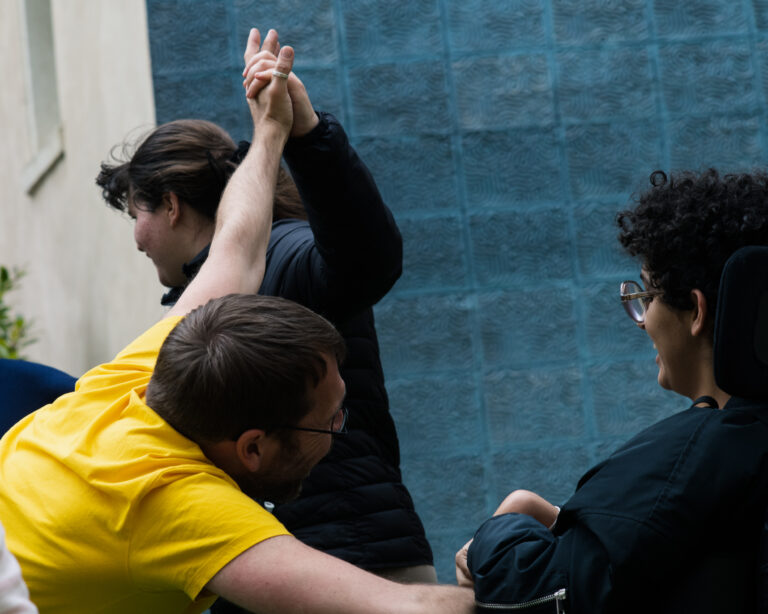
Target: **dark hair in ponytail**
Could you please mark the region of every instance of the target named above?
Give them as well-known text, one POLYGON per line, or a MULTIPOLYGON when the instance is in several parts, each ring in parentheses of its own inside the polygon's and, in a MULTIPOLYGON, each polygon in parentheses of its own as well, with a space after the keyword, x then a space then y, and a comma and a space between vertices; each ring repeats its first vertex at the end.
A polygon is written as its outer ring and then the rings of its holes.
MULTIPOLYGON (((248 145, 244 140, 238 148, 226 131, 216 124, 202 120, 177 120, 159 126, 145 137, 130 156, 131 144, 123 143, 121 156, 116 156, 114 149, 111 156, 114 163, 102 163, 96 182, 102 189, 102 194, 106 202, 115 209, 125 212, 129 197, 138 206, 152 211, 159 206, 164 195, 173 192, 178 198, 209 219, 213 220, 226 184, 247 151, 248 145)), ((291 177, 284 169, 280 168, 275 191, 273 219, 293 218, 306 219, 306 215, 297 189, 291 177)))

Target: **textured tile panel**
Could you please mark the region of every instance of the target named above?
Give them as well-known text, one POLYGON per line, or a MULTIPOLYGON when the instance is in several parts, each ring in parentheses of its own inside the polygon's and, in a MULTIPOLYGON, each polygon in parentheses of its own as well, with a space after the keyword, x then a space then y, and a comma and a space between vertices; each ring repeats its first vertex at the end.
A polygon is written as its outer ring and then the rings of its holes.
POLYGON ((300 67, 307 64, 335 64, 339 56, 337 46, 336 26, 332 0, 283 0, 266 2, 262 0, 229 0, 234 5, 236 28, 234 37, 237 51, 241 55, 251 27, 258 27, 264 37, 269 28, 274 28, 279 32, 281 44, 294 46, 296 52, 296 66, 300 67))
POLYGON ((314 108, 332 113, 345 125, 347 121, 343 99, 342 86, 339 81, 338 72, 334 67, 327 68, 305 67, 299 67, 295 72, 304 84, 314 108))
POLYGON ((444 369, 469 368, 472 363, 472 345, 470 333, 470 312, 473 308, 473 301, 465 295, 450 294, 446 295, 422 296, 403 298, 388 297, 377 306, 376 312, 383 366, 388 374, 436 371, 444 369))
POLYGON ((548 444, 540 448, 526 449, 514 449, 493 454, 493 462, 494 477, 496 484, 496 505, 502 501, 505 496, 514 490, 524 489, 536 492, 552 503, 558 505, 564 502, 574 491, 578 479, 592 464, 589 452, 582 446, 571 444, 548 444))
POLYGON ((226 70, 231 64, 229 41, 229 25, 225 3, 209 0, 147 0, 147 8, 150 48, 154 74, 186 75, 208 69, 226 70))
POLYGON ((566 127, 567 150, 571 191, 575 198, 624 194, 643 177, 647 177, 651 171, 661 167, 662 150, 658 124, 652 121, 616 121, 609 123, 574 125, 566 127))
POLYGON ((440 528, 468 526, 479 526, 487 517, 485 506, 486 493, 485 489, 486 477, 481 456, 455 454, 450 456, 414 459, 407 462, 407 468, 403 476, 406 483, 420 484, 419 488, 412 494, 417 509, 425 525, 440 528))
POLYGON ((500 205, 516 202, 545 201, 557 200, 562 197, 559 148, 555 130, 551 128, 521 128, 499 132, 470 132, 463 136, 463 152, 468 205, 472 207, 479 205, 500 205))
POLYGON ((544 20, 544 11, 548 0, 481 0, 474 1, 447 2, 449 36, 452 50, 457 53, 478 52, 500 53, 507 49, 546 44, 544 20))
POLYGON ((457 193, 458 187, 454 164, 451 137, 446 135, 403 135, 396 138, 378 137, 356 139, 356 148, 370 169, 388 206, 396 213, 423 210, 427 211, 458 208, 460 200, 457 193))
POLYGON ((231 76, 229 70, 212 74, 188 75, 184 78, 173 75, 155 77, 156 94, 155 98, 156 112, 158 123, 184 118, 206 119, 220 125, 230 132, 234 139, 251 139, 252 130, 244 128, 246 118, 250 121, 247 109, 243 104, 244 99, 241 78, 231 76))
POLYGON ((572 293, 561 288, 537 290, 520 290, 505 292, 481 294, 478 300, 478 314, 484 361, 487 366, 526 368, 535 362, 564 361, 574 365, 578 358, 576 327, 572 293))
POLYGON ((620 202, 586 202, 575 205, 573 215, 575 222, 575 231, 579 270, 580 275, 587 278, 602 278, 622 275, 632 277, 637 275, 637 264, 624 253, 617 239, 618 228, 615 222, 617 212, 631 207, 631 201, 628 199, 620 202))
POLYGON ((697 0, 693 2, 681 2, 677 0, 653 0, 653 7, 657 31, 660 36, 687 36, 735 33, 746 33, 748 24, 742 2, 718 0, 697 0))
POLYGON ((757 29, 762 32, 768 31, 768 0, 751 0, 751 4, 754 12, 756 25, 757 29))
POLYGON ((352 113, 355 130, 362 135, 374 135, 426 133, 448 133, 451 129, 451 120, 448 109, 446 76, 443 64, 438 61, 419 61, 407 63, 388 64, 350 69, 349 75, 352 104, 352 113))
POLYGON ((550 0, 554 17, 554 29, 557 42, 562 44, 587 43, 604 43, 608 41, 646 39, 649 35, 648 22, 646 12, 646 0, 550 0))
POLYGON ((569 229, 566 214, 561 208, 547 208, 528 211, 515 210, 473 214, 469 221, 473 255, 478 283, 483 286, 501 285, 506 286, 514 285, 524 286, 529 279, 563 280, 572 278, 572 272, 569 229))
POLYGON ((623 48, 577 49, 564 50, 557 54, 559 89, 559 99, 564 120, 587 120, 618 116, 630 118, 652 118, 656 112, 650 59, 646 50, 633 47, 623 48))
POLYGON ((392 414, 396 421, 401 441, 401 455, 407 459, 430 458, 453 455, 457 451, 482 453, 483 418, 481 414, 474 379, 468 375, 445 374, 405 380, 389 379, 388 386, 392 414))
POLYGON ((669 130, 671 145, 671 165, 672 169, 716 167, 726 170, 748 170, 765 164, 766 158, 760 135, 762 121, 759 117, 740 116, 707 116, 703 117, 684 117, 671 122, 669 130))
POLYGON ((442 41, 438 0, 388 0, 384 2, 380 0, 341 0, 345 37, 349 58, 356 61, 367 62, 378 60, 430 55, 438 57, 442 54, 442 41))
POLYGON ((658 369, 654 361, 655 353, 643 360, 594 366, 588 371, 592 387, 596 420, 599 434, 605 436, 621 436, 627 438, 671 414, 690 407, 690 400, 662 389, 657 382, 658 369))
POLYGON ((419 289, 427 287, 451 287, 461 289, 467 285, 467 266, 464 246, 462 220, 455 215, 447 217, 433 217, 410 220, 404 219, 399 222, 404 244, 404 273, 398 284, 398 290, 419 289))
POLYGON ((502 447, 511 442, 535 442, 539 440, 576 439, 583 437, 585 432, 582 408, 580 370, 573 368, 552 370, 534 369, 514 371, 500 371, 489 373, 483 380, 484 397, 491 443, 495 447, 502 447))
POLYGON ((680 43, 661 45, 660 50, 664 102, 668 111, 674 114, 692 114, 730 112, 747 112, 755 109, 758 103, 754 85, 754 67, 749 44, 745 41, 737 42, 716 40, 699 43, 680 43))
POLYGON ((552 80, 548 70, 547 59, 544 54, 533 54, 461 60, 453 64, 453 69, 456 86, 459 118, 461 127, 466 130, 499 129, 524 125, 549 125, 554 119, 552 80))

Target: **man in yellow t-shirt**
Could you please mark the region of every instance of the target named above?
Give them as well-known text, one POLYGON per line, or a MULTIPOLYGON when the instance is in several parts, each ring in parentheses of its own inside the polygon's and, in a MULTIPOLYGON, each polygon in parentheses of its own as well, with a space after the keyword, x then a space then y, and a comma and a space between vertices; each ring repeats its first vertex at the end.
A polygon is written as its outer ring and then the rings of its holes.
MULTIPOLYGON (((332 435, 343 431, 346 414, 342 407, 345 390, 337 369, 344 343, 333 327, 311 311, 282 299, 255 296, 263 276, 275 183, 281 153, 293 121, 288 79, 293 64, 293 49, 280 46, 272 29, 260 46, 260 34, 252 29, 246 50, 248 103, 254 123, 253 146, 228 183, 221 201, 208 259, 167 316, 107 363, 92 369, 79 380, 75 390, 17 423, 0 441, 0 521, 5 525, 8 546, 19 562, 31 596, 42 614, 174 614, 202 612, 219 595, 253 612, 336 614, 400 612, 470 613, 473 609, 472 591, 456 587, 397 585, 296 541, 255 499, 278 501, 296 496, 302 479, 330 448, 332 435)), ((167 225, 179 224, 174 193, 164 195, 169 205, 146 215, 161 215, 167 225)))
MULTIPOLYGON (((228 562, 258 542, 287 532, 279 522, 242 492, 231 477, 207 459, 200 446, 178 432, 146 405, 144 398, 160 345, 180 318, 165 318, 109 362, 89 371, 78 382, 76 390, 19 422, 3 439, 0 448, 0 516, 6 521, 12 551, 22 561, 24 577, 41 612, 196 612, 205 610, 215 598, 202 588, 228 562)), ((239 300, 249 299, 261 318, 267 308, 253 295, 237 296, 239 300)))

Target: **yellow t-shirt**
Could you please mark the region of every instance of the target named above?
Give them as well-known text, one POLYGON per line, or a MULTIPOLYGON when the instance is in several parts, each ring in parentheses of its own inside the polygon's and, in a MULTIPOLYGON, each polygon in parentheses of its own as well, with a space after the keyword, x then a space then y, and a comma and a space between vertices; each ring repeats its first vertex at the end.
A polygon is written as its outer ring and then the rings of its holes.
POLYGON ((79 380, 75 390, 23 419, 0 440, 0 521, 5 526, 8 546, 19 562, 32 599, 43 614, 199 613, 209 607, 216 597, 202 589, 225 564, 255 544, 288 531, 270 514, 240 491, 232 479, 208 460, 197 445, 177 432, 144 403, 144 395, 160 346, 180 318, 167 318, 150 329, 108 363, 92 369, 79 380))

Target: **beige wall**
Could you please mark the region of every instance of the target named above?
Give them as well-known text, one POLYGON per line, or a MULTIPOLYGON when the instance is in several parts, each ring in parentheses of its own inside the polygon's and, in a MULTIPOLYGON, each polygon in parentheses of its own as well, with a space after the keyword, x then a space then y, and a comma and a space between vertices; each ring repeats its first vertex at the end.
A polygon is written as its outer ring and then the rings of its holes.
POLYGON ((105 360, 163 314, 158 302, 161 291, 150 261, 134 249, 131 221, 106 207, 94 182, 100 164, 113 145, 121 141, 130 130, 151 128, 155 120, 144 0, 52 0, 52 17, 59 103, 63 129, 63 156, 31 197, 22 186, 22 174, 34 155, 27 119, 28 103, 25 85, 25 58, 21 0, 1 0, 0 5, 0 73, 4 76, 0 97, 0 131, 4 158, 0 167, 0 265, 23 267, 28 273, 20 289, 7 296, 14 308, 33 320, 37 342, 25 351, 26 356, 78 375, 91 366, 105 360))

